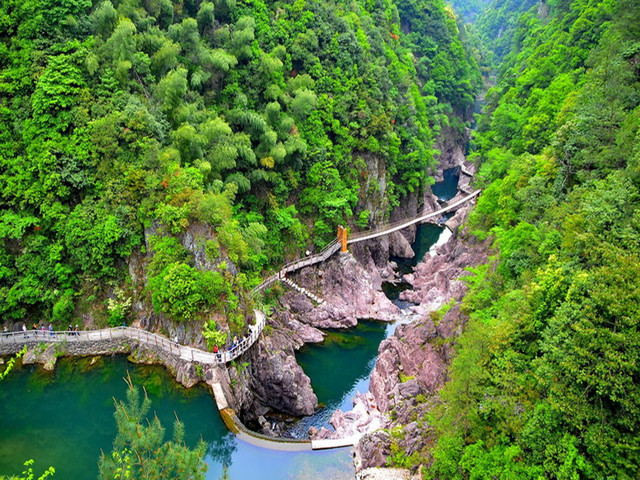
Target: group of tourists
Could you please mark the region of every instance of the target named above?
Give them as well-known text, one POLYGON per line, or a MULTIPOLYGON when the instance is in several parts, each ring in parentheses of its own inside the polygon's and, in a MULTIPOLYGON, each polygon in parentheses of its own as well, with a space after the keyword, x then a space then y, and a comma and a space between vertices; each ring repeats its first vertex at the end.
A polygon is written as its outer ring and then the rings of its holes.
MULTIPOLYGON (((230 358, 236 348, 244 344, 249 341, 249 333, 245 333, 239 341, 237 336, 234 336, 232 341, 227 348, 230 358)), ((222 361, 222 352, 216 344, 213 348, 213 353, 216 354, 218 361, 222 361)))
MULTIPOLYGON (((52 337, 54 334, 54 329, 53 325, 49 322, 48 328, 44 323, 39 327, 35 322, 32 326, 31 330, 27 329, 26 323, 23 323, 21 328, 23 332, 25 338, 27 338, 30 331, 43 334, 44 335, 48 332, 52 337)), ((74 328, 70 323, 68 326, 68 331, 73 335, 79 335, 79 327, 77 323, 74 328)), ((8 329, 5 325, 4 329, 4 333, 9 333, 8 329)))

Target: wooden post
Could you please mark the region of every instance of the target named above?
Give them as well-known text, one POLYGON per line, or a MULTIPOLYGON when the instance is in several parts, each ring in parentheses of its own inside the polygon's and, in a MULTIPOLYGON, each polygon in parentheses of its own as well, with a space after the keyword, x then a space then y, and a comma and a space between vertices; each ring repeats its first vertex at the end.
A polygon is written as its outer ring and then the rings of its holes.
POLYGON ((341 253, 345 253, 348 251, 347 248, 347 230, 339 224, 337 232, 337 238, 341 245, 341 253))

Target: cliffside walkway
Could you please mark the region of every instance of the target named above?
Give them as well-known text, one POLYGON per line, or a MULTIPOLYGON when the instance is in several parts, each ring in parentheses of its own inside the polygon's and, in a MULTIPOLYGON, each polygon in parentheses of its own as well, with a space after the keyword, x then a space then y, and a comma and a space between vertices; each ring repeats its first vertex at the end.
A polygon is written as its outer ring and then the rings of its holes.
MULTIPOLYGON (((288 263, 281 268, 280 271, 266 279, 252 290, 252 293, 256 293, 266 288, 279 281, 288 283, 291 287, 293 283, 285 282, 286 275, 305 267, 326 261, 330 257, 340 249, 346 250, 346 245, 352 244, 377 238, 403 229, 415 224, 424 222, 430 219, 435 218, 454 209, 466 202, 476 197, 482 190, 479 189, 472 192, 463 198, 456 201, 434 212, 427 214, 419 215, 388 224, 384 224, 373 230, 368 230, 348 235, 344 229, 339 230, 338 237, 324 247, 322 251, 317 254, 311 255, 288 263), (341 238, 341 232, 345 233, 341 238)), ((314 294, 313 300, 318 299, 314 294)))
POLYGON ((474 174, 469 170, 466 168, 464 164, 461 164, 460 167, 460 172, 467 176, 473 178, 474 174))
MULTIPOLYGON (((98 330, 72 331, 60 331, 34 330, 0 333, 0 355, 15 353, 16 346, 61 343, 92 342, 110 341, 120 339, 129 340, 159 348, 185 361, 195 362, 206 365, 223 365, 230 362, 244 353, 255 343, 266 324, 266 315, 259 310, 254 310, 256 322, 249 327, 249 335, 227 349, 214 353, 179 344, 163 336, 140 329, 125 326, 98 330)), ((256 293, 279 281, 283 282, 311 298, 318 303, 323 303, 323 300, 294 283, 286 275, 299 269, 325 261, 339 250, 346 251, 347 245, 377 238, 425 221, 447 212, 477 196, 481 190, 476 190, 467 196, 431 213, 380 226, 374 230, 359 232, 348 238, 346 229, 339 227, 338 236, 319 253, 289 263, 283 266, 279 272, 269 277, 251 291, 256 293)), ((310 440, 276 439, 250 431, 242 424, 233 410, 229 407, 220 383, 214 382, 212 387, 218 408, 227 427, 240 438, 254 445, 277 450, 295 451, 317 449, 338 448, 357 444, 358 437, 333 440, 310 440)))
POLYGON ((255 342, 266 324, 266 317, 264 313, 258 310, 254 310, 255 324, 249 326, 249 335, 240 340, 228 349, 221 350, 216 354, 180 344, 160 335, 149 332, 145 330, 129 327, 119 327, 96 330, 76 331, 53 331, 32 330, 6 333, 0 334, 0 354, 8 353, 9 346, 22 345, 35 345, 53 343, 97 342, 121 339, 135 341, 139 343, 153 346, 186 361, 191 361, 206 365, 218 365, 228 363, 246 352, 255 342))

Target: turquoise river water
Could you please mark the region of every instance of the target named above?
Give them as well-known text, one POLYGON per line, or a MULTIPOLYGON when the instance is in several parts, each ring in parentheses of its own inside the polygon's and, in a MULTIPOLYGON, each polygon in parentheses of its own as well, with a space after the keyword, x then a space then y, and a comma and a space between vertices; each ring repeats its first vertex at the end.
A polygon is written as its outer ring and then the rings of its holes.
POLYGON ((210 392, 204 387, 186 389, 175 382, 163 367, 134 365, 121 356, 100 359, 94 366, 89 359, 61 359, 54 373, 49 373, 36 366, 17 368, 1 383, 0 402, 3 411, 0 417, 0 475, 16 474, 22 471, 22 463, 29 458, 36 461, 36 474, 51 465, 57 470, 54 478, 64 480, 83 480, 96 479, 98 474, 97 462, 102 451, 109 455, 116 432, 113 399, 125 399, 126 386, 123 378, 129 373, 134 383, 145 388, 152 401, 152 407, 167 430, 166 438, 170 438, 175 414, 185 424, 187 444, 194 446, 201 437, 207 445, 208 480, 222 478, 224 463, 228 466, 228 477, 233 480, 260 478, 270 480, 333 478, 338 479, 353 479, 354 470, 349 449, 314 452, 280 452, 267 450, 244 443, 228 431, 222 422, 210 392))

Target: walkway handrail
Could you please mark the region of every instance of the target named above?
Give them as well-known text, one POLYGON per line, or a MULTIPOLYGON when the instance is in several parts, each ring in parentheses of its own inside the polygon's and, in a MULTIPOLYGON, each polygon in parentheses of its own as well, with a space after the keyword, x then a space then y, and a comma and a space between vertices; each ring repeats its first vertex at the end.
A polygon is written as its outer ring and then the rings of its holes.
MULTIPOLYGON (((465 197, 450 204, 434 212, 423 215, 419 215, 409 220, 405 219, 382 225, 374 230, 368 230, 351 234, 347 240, 347 244, 351 244, 383 236, 440 215, 453 209, 465 202, 478 195, 482 191, 478 189, 465 197)), ((275 274, 270 276, 252 290, 251 293, 254 294, 264 289, 278 281, 282 281, 286 276, 286 274, 317 263, 324 262, 331 256, 341 248, 338 238, 335 238, 318 253, 295 260, 286 264, 275 274)))
POLYGON ((123 326, 99 330, 67 331, 32 330, 4 333, 0 333, 0 352, 3 345, 14 344, 72 342, 99 342, 122 338, 126 339, 135 340, 143 344, 153 345, 184 360, 197 362, 203 364, 216 365, 230 362, 247 351, 257 339, 265 326, 266 320, 264 313, 254 309, 256 324, 249 327, 249 335, 243 338, 230 348, 221 350, 217 353, 208 352, 174 342, 163 336, 140 329, 123 326))
POLYGON ((347 244, 351 244, 375 238, 395 232, 403 229, 414 224, 419 223, 447 212, 455 208, 461 204, 478 195, 482 191, 479 189, 469 195, 438 210, 424 215, 420 215, 410 220, 405 219, 400 221, 385 225, 383 225, 374 230, 360 232, 350 235, 347 241, 347 244))
POLYGON ((305 257, 288 263, 283 266, 280 271, 285 273, 296 270, 305 266, 310 265, 324 261, 336 251, 340 246, 336 237, 317 254, 305 257))
MULTIPOLYGON (((244 337, 230 348, 214 353, 178 344, 161 335, 135 328, 122 326, 108 329, 81 331, 64 331, 32 330, 4 333, 0 333, 0 351, 3 345, 12 344, 68 342, 103 341, 121 338, 129 338, 139 342, 156 346, 185 360, 196 361, 203 364, 220 364, 229 362, 246 352, 258 338, 266 323, 265 313, 254 309, 256 324, 249 327, 249 335, 244 337)), ((408 220, 407 219, 382 226, 372 231, 357 232, 349 237, 347 243, 351 244, 371 239, 397 231, 449 211, 479 194, 481 190, 477 190, 469 195, 437 211, 408 220)), ((340 249, 341 245, 336 238, 316 254, 290 262, 283 266, 279 272, 269 277, 252 290, 253 294, 276 282, 286 278, 286 274, 304 267, 325 261, 340 249)))
MULTIPOLYGON (((216 353, 207 352, 196 348, 182 345, 163 336, 140 329, 124 326, 99 330, 65 331, 31 330, 14 332, 0 333, 0 355, 7 345, 20 345, 32 343, 79 342, 92 342, 111 341, 115 339, 131 339, 143 344, 153 345, 183 360, 212 365, 218 365, 230 362, 244 353, 254 344, 266 325, 266 315, 259 310, 253 310, 257 322, 249 327, 249 335, 236 342, 228 349, 224 349, 216 353)), ((346 240, 348 245, 389 234, 446 212, 454 208, 479 194, 479 189, 469 195, 435 212, 381 226, 375 230, 356 233, 346 240)), ((252 295, 272 284, 286 279, 286 274, 304 267, 325 261, 342 247, 337 237, 316 254, 287 263, 275 274, 267 278, 251 291, 252 295)), ((303 441, 282 442, 278 440, 271 443, 280 449, 293 450, 305 450, 310 448, 329 448, 356 443, 353 439, 342 439, 337 444, 331 443, 314 445, 313 442, 303 441)), ((268 438, 262 438, 250 431, 244 432, 239 429, 240 423, 232 409, 225 408, 220 411, 230 429, 240 435, 246 435, 248 440, 260 441, 261 445, 267 442, 268 438)))
POLYGON ((266 288, 272 284, 285 278, 286 274, 304 267, 325 261, 328 258, 336 252, 340 247, 337 238, 336 238, 323 248, 319 253, 286 263, 276 274, 270 276, 252 290, 251 293, 254 294, 266 288))

